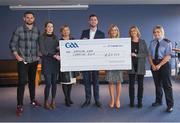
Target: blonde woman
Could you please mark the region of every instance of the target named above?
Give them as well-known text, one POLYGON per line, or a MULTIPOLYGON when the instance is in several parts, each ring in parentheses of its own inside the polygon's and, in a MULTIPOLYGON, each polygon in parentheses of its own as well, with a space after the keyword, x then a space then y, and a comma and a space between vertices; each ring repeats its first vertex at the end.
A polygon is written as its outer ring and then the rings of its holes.
MULTIPOLYGON (((108 70, 106 75, 106 79, 109 83, 109 90, 110 98, 111 98, 109 103, 109 107, 112 108, 113 108, 115 104, 116 108, 120 108, 120 102, 121 88, 122 76, 122 72, 118 70, 108 70), (116 99, 115 96, 115 89, 116 91, 116 99)), ((120 33, 118 27, 115 25, 111 25, 108 32, 109 38, 118 38, 120 37, 120 33)))
POLYGON ((143 83, 145 72, 145 68, 146 58, 148 54, 148 51, 147 46, 145 40, 141 39, 140 37, 141 35, 139 30, 137 26, 131 26, 129 30, 129 35, 131 38, 131 47, 132 65, 132 70, 129 71, 129 93, 130 103, 130 107, 134 107, 135 89, 134 84, 135 86, 135 78, 137 78, 138 89, 137 94, 138 103, 137 106, 138 108, 142 108, 143 104, 142 105, 143 91, 143 83))

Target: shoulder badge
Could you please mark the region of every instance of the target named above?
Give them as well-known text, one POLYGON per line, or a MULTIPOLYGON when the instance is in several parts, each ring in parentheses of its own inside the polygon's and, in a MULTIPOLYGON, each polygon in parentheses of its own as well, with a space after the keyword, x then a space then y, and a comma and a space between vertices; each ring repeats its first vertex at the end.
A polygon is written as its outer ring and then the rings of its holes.
POLYGON ((168 39, 164 38, 163 40, 167 42, 167 43, 172 42, 168 39))

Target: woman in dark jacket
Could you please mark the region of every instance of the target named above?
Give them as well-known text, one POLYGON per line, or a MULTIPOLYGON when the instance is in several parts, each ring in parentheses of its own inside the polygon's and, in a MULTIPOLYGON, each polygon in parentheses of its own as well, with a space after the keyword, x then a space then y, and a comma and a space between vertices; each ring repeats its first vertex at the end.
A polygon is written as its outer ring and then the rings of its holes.
MULTIPOLYGON (((62 84, 62 88, 64 93, 65 99, 65 105, 68 107, 70 107, 73 102, 71 99, 71 91, 72 85, 76 80, 74 82, 72 81, 75 75, 75 73, 73 72, 60 72, 60 80, 62 84)), ((61 36, 62 36, 60 40, 73 40, 74 38, 70 36, 70 29, 68 25, 64 25, 60 28, 61 36)))
POLYGON ((39 43, 40 45, 40 50, 42 54, 42 72, 45 78, 45 86, 46 84, 44 91, 45 98, 44 101, 44 107, 47 109, 54 109, 55 107, 55 98, 57 86, 56 84, 58 71, 59 71, 59 64, 58 60, 59 58, 59 54, 58 56, 56 50, 58 46, 58 40, 54 33, 54 29, 53 24, 51 21, 49 21, 45 23, 45 31, 40 37, 39 43), (50 88, 51 88, 52 98, 51 103, 49 106, 48 100, 50 88))
POLYGON ((137 78, 138 88, 137 99, 138 97, 138 108, 140 108, 142 107, 143 89, 143 81, 145 73, 145 68, 146 58, 148 54, 148 51, 147 46, 145 40, 140 39, 140 34, 139 30, 136 26, 132 26, 129 31, 129 35, 131 38, 131 47, 132 65, 132 69, 133 70, 129 71, 129 91, 130 103, 130 107, 134 107, 135 90, 134 87, 135 82, 135 78, 137 78))

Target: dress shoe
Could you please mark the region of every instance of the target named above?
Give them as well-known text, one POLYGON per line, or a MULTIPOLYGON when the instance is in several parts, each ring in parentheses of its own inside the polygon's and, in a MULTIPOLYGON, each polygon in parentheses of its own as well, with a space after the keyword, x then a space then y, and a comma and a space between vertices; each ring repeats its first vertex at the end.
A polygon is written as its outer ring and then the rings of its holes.
POLYGON ((130 98, 130 103, 129 105, 132 109, 135 105, 134 104, 134 98, 130 98))
POLYGON ((142 103, 138 103, 137 106, 138 108, 142 108, 143 107, 142 103))
POLYGON ((138 108, 142 108, 143 106, 142 102, 142 98, 140 97, 138 97, 138 102, 137 106, 138 108))
POLYGON ((132 109, 134 107, 134 103, 131 103, 131 101, 129 105, 132 109))
POLYGON ((173 111, 173 107, 168 107, 166 110, 166 112, 171 113, 173 111))
POLYGON ((35 107, 40 107, 42 105, 36 100, 35 100, 31 102, 31 106, 32 105, 35 107))
POLYGON ((16 109, 16 114, 17 116, 21 116, 23 112, 23 107, 19 105, 18 105, 16 109))
POLYGON ((152 105, 153 107, 160 106, 163 104, 160 102, 156 102, 152 103, 152 105))
POLYGON ((87 100, 80 106, 83 107, 81 108, 86 107, 90 105, 90 100, 87 100))
POLYGON ((100 108, 101 108, 102 105, 101 104, 99 101, 95 101, 95 105, 100 108))

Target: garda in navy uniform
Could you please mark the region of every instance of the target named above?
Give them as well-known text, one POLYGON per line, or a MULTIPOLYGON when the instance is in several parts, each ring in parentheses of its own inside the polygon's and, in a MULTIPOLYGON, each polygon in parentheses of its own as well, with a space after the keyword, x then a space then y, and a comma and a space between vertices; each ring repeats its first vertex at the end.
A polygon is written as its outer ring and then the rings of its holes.
MULTIPOLYGON (((171 68, 169 62, 166 62, 165 64, 160 67, 160 69, 153 71, 152 67, 151 65, 151 70, 152 72, 155 85, 156 91, 156 99, 154 104, 153 102, 153 106, 161 105, 162 103, 163 90, 164 88, 165 95, 167 106, 167 111, 170 112, 172 111, 168 109, 172 109, 174 105, 173 96, 171 80, 170 78, 171 74, 171 68)), ((154 66, 155 65, 158 65, 163 59, 166 55, 171 55, 172 50, 172 46, 171 41, 165 38, 164 39, 160 39, 159 42, 160 46, 159 44, 158 55, 158 59, 155 59, 155 50, 157 43, 158 43, 156 39, 153 40, 150 45, 149 50, 150 54, 149 54, 153 61, 154 66)))

